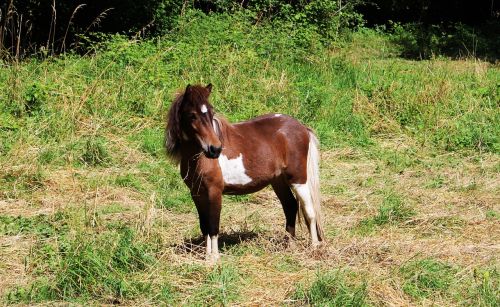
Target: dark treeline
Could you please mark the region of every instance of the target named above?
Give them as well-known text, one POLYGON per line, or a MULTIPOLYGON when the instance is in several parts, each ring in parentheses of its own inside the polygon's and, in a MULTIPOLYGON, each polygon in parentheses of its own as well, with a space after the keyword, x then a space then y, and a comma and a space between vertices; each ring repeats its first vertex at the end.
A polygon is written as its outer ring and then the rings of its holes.
POLYGON ((53 52, 60 52, 74 46, 74 43, 80 41, 80 36, 88 35, 95 32, 106 33, 121 33, 130 35, 140 31, 162 27, 168 27, 174 17, 179 14, 182 2, 169 0, 147 0, 143 1, 129 0, 5 0, 0 6, 1 13, 0 26, 0 49, 8 50, 12 54, 25 51, 31 52, 43 49, 53 52))
POLYGON ((47 0, 4 0, 0 5, 0 55, 20 57, 26 54, 40 53, 51 54, 77 49, 86 38, 90 37, 94 39, 102 33, 119 33, 127 35, 157 36, 165 33, 175 27, 177 17, 188 9, 197 9, 206 13, 215 12, 234 12, 238 10, 246 10, 253 13, 256 23, 268 20, 286 20, 314 26, 327 40, 336 39, 329 29, 335 26, 338 34, 338 27, 352 28, 363 23, 370 27, 384 25, 386 30, 394 32, 404 48, 403 55, 419 58, 426 58, 436 53, 453 56, 470 55, 482 56, 494 60, 498 59, 499 39, 499 20, 500 10, 496 0, 463 1, 457 0, 337 0, 197 0, 47 0))
POLYGON ((420 22, 426 24, 437 24, 445 22, 458 22, 472 26, 476 26, 484 24, 487 20, 492 20, 499 17, 500 9, 497 0, 479 0, 475 1, 469 0, 401 0, 397 1, 393 0, 375 0, 373 1, 368 1, 359 7, 359 10, 364 16, 369 25, 375 25, 386 24, 389 20, 403 23, 420 22))

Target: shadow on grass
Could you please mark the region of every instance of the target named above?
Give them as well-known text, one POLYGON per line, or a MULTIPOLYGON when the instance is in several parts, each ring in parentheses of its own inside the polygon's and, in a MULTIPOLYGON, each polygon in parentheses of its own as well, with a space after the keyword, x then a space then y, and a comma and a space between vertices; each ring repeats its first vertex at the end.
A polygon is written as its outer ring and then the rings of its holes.
MULTIPOLYGON (((247 241, 253 241, 260 235, 254 231, 238 231, 240 232, 224 233, 219 234, 219 247, 223 250, 247 241)), ((180 244, 174 244, 173 246, 175 249, 176 253, 199 254, 205 254, 205 239, 202 235, 194 238, 187 238, 180 244)))

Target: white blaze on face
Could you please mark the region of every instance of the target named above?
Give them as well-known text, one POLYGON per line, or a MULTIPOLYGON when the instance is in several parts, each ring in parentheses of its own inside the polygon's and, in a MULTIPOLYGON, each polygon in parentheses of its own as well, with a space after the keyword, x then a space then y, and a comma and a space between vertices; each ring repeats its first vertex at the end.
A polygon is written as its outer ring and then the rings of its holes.
POLYGON ((203 113, 207 113, 208 110, 206 105, 204 104, 203 104, 200 109, 201 112, 203 113))
POLYGON ((208 144, 207 144, 198 136, 196 136, 198 140, 200 145, 204 151, 208 151, 208 144))
POLYGON ((214 130, 217 135, 219 135, 220 132, 219 129, 218 125, 215 119, 213 119, 212 122, 214 130))
POLYGON ((225 155, 221 154, 218 159, 218 162, 221 168, 222 173, 225 184, 235 184, 244 185, 249 183, 253 180, 244 172, 246 171, 244 167, 243 160, 243 155, 240 153, 238 157, 234 159, 228 159, 225 155))

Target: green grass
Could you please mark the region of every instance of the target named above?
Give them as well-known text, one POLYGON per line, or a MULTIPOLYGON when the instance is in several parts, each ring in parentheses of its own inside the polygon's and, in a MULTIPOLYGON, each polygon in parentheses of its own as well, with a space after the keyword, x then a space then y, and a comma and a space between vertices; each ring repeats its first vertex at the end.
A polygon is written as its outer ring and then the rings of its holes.
POLYGON ((36 279, 32 284, 26 287, 18 287, 9 292, 7 296, 8 301, 14 303, 18 302, 31 303, 56 300, 84 300, 98 297, 111 303, 143 293, 152 287, 148 282, 133 278, 135 273, 143 271, 155 262, 154 247, 137 241, 135 233, 127 227, 95 234, 81 234, 74 238, 62 236, 55 242, 42 243, 41 241, 28 261, 33 268, 36 279))
POLYGON ((68 231, 67 225, 65 221, 66 216, 63 212, 59 212, 52 216, 46 215, 38 215, 31 217, 15 216, 0 216, 0 234, 8 235, 31 234, 44 237, 50 237, 68 231))
POLYGON ((410 262, 401 267, 400 272, 404 279, 403 287, 403 291, 407 294, 416 299, 427 298, 433 295, 446 295, 452 284, 456 281, 455 277, 457 270, 448 264, 432 259, 424 259, 410 262))
POLYGON ((315 306, 368 306, 367 300, 366 283, 354 284, 348 280, 348 274, 340 271, 328 271, 330 272, 317 273, 313 282, 309 287, 304 287, 303 285, 299 285, 295 291, 293 299, 300 303, 315 306))
POLYGON ((467 291, 469 302, 476 304, 479 306, 489 307, 498 306, 500 305, 500 275, 497 269, 481 269, 477 270, 474 270, 474 281, 467 291))
POLYGON ((493 210, 490 210, 486 211, 486 217, 489 219, 498 219, 496 220, 500 219, 500 215, 497 211, 493 210))
POLYGON ((385 193, 383 200, 378 209, 377 215, 360 221, 354 230, 358 233, 363 234, 368 234, 374 231, 378 227, 386 225, 395 225, 407 221, 416 214, 412 208, 407 204, 404 201, 402 197, 394 192, 390 191, 385 193))
POLYGON ((211 305, 228 306, 238 298, 239 294, 238 284, 240 278, 238 272, 235 267, 225 264, 217 266, 210 272, 206 275, 205 279, 199 288, 195 292, 190 304, 197 305, 211 305))
POLYGON ((105 138, 101 137, 97 137, 91 136, 86 139, 82 151, 83 151, 82 155, 80 159, 85 165, 94 166, 104 165, 110 162, 110 155, 107 148, 105 138))

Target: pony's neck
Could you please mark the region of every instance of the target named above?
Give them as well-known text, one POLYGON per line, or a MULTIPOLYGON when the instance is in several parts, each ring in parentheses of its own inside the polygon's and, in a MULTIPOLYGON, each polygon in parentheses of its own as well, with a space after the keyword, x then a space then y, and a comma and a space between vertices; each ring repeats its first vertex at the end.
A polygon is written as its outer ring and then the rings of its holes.
POLYGON ((199 157, 203 155, 203 151, 201 147, 196 141, 192 140, 182 140, 181 143, 180 147, 181 155, 182 159, 190 160, 194 160, 199 158, 199 157))

